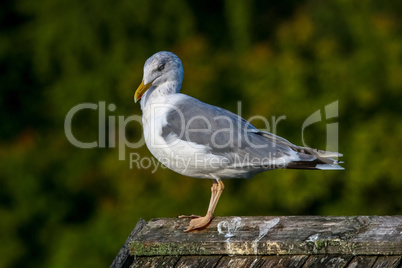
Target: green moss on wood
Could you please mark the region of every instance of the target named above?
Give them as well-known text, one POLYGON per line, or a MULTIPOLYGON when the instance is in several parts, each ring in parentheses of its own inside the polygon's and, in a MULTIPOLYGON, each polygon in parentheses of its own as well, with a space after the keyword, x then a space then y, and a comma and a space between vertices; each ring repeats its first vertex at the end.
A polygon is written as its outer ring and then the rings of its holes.
POLYGON ((141 256, 146 255, 150 256, 151 255, 201 255, 208 254, 208 251, 204 250, 206 249, 194 243, 146 243, 142 242, 132 241, 130 244, 130 255, 137 255, 141 256))

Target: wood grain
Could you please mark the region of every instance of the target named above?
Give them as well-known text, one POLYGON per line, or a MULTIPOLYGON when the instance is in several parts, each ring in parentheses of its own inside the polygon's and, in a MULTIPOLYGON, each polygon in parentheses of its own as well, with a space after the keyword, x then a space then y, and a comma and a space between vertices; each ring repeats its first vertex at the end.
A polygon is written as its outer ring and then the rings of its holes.
POLYGON ((281 217, 216 217, 206 229, 187 233, 183 232, 188 224, 188 220, 184 219, 168 218, 154 219, 149 221, 130 242, 130 254, 135 256, 200 255, 241 255, 317 255, 321 254, 346 255, 402 255, 402 216, 366 216, 342 217, 293 216, 285 216, 281 217))

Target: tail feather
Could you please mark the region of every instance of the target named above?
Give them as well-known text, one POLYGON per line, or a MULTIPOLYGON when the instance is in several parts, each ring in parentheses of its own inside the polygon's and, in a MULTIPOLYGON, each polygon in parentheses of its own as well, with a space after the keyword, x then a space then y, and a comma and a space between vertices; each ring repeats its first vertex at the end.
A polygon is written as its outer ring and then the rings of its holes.
POLYGON ((339 157, 343 155, 335 152, 327 152, 319 150, 302 147, 298 147, 297 153, 301 160, 290 162, 285 168, 292 169, 309 169, 332 170, 344 170, 344 168, 338 164, 342 163, 330 157, 339 157))
POLYGON ((344 168, 338 164, 343 163, 344 162, 333 159, 334 158, 342 157, 342 153, 326 151, 305 147, 297 146, 293 144, 287 140, 281 137, 268 132, 261 132, 256 133, 269 139, 273 142, 289 146, 293 150, 296 152, 300 159, 299 160, 290 162, 285 168, 290 169, 309 169, 332 170, 344 170, 344 168))
POLYGON ((338 162, 334 160, 333 164, 328 164, 317 159, 318 160, 310 161, 294 161, 290 163, 286 166, 286 169, 297 169, 324 170, 343 170, 345 169, 341 166, 337 164, 338 162))
POLYGON ((318 164, 316 167, 316 169, 323 170, 344 170, 345 168, 339 165, 334 165, 322 164, 318 164))

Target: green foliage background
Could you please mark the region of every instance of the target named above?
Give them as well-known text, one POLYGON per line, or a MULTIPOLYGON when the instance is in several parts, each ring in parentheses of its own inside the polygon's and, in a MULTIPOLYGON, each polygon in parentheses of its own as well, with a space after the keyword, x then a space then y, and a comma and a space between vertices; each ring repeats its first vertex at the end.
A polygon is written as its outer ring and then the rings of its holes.
MULTIPOLYGON (((138 220, 205 212, 209 198, 211 181, 184 177, 166 169, 130 169, 128 160, 118 161, 118 148, 79 149, 69 143, 64 132, 64 119, 69 109, 82 102, 115 104, 117 109, 106 116, 128 116, 141 113, 139 106, 133 103, 133 93, 141 81, 144 61, 155 52, 162 50, 174 51, 182 60, 186 71, 182 92, 207 102, 236 112, 237 101, 242 100, 242 114, 246 119, 253 115, 275 116, 286 115, 286 119, 279 124, 278 134, 297 144, 301 144, 301 125, 309 115, 335 100, 339 100, 339 127, 340 149, 344 156, 346 171, 308 171, 280 170, 263 173, 250 180, 232 180, 226 182, 226 188, 216 211, 216 215, 291 215, 306 214, 323 215, 402 214, 401 152, 402 148, 402 2, 366 0, 360 1, 339 0, 269 1, 256 0, 196 1, 173 0, 159 1, 133 0, 110 1, 46 0, 5 0, 0 11, 0 89, 0 267, 87 267, 104 267, 109 265, 138 220)), ((98 138, 98 112, 89 110, 76 115, 73 126, 74 134, 83 141, 92 141, 98 138)), ((325 146, 325 121, 309 129, 307 140, 311 147, 325 146)), ((132 123, 126 128, 129 141, 137 141, 143 135, 140 124, 132 123)), ((126 153, 135 152, 145 157, 151 156, 144 145, 139 149, 127 149, 126 153)))

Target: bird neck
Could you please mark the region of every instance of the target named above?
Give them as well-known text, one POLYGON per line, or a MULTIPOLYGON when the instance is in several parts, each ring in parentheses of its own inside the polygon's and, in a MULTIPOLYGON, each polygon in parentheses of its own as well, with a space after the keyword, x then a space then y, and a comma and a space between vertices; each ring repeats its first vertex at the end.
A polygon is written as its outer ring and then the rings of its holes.
POLYGON ((180 93, 181 85, 181 81, 180 83, 176 81, 172 82, 173 81, 169 81, 157 86, 153 86, 146 91, 142 97, 140 102, 142 111, 145 107, 145 106, 153 102, 158 100, 159 99, 169 95, 180 93))

